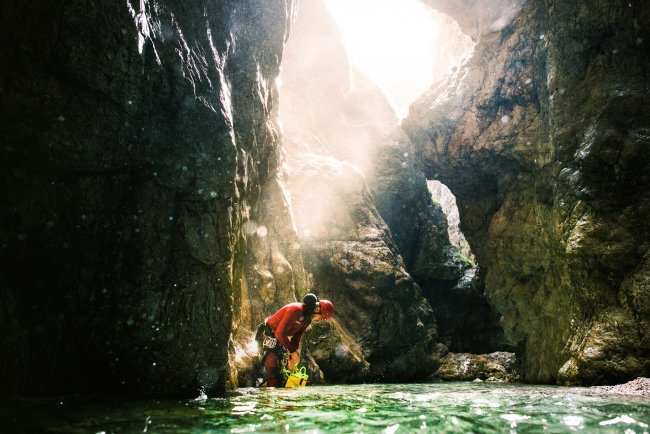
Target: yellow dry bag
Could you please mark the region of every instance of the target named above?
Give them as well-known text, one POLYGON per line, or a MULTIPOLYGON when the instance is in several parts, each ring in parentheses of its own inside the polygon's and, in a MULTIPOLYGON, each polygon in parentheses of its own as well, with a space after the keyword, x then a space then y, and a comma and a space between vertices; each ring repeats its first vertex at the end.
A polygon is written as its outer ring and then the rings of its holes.
POLYGON ((292 371, 285 370, 285 373, 288 374, 287 383, 286 381, 285 387, 293 387, 306 386, 308 380, 308 376, 306 373, 306 368, 303 366, 300 370, 296 370, 292 371))

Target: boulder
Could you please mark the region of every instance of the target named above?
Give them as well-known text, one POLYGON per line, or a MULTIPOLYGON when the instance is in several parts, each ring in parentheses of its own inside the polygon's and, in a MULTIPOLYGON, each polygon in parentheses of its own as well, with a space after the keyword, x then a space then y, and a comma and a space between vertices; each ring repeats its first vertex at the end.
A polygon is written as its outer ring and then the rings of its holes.
POLYGON ((441 365, 434 375, 429 378, 433 381, 457 381, 498 382, 503 383, 518 382, 520 379, 520 371, 517 358, 514 353, 504 352, 496 352, 488 354, 450 353, 440 359, 441 365))

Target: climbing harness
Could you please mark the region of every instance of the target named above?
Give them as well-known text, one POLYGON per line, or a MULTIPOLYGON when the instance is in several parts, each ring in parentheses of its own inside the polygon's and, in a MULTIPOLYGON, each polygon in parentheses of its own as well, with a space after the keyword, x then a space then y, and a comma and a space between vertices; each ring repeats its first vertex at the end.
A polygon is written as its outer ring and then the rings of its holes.
POLYGON ((278 343, 270 326, 268 323, 268 317, 260 326, 258 329, 255 340, 257 341, 260 352, 264 352, 266 351, 275 349, 278 343))
MULTIPOLYGON (((282 345, 279 345, 278 341, 268 323, 268 319, 263 322, 258 329, 255 339, 257 341, 261 356, 263 361, 267 352, 272 352, 276 353, 281 361, 281 368, 272 368, 279 370, 282 377, 286 380, 285 387, 289 387, 306 386, 309 377, 304 366, 299 369, 295 365, 293 370, 287 369, 287 360, 290 355, 282 345)), ((258 372, 256 383, 256 387, 265 387, 268 379, 266 370, 263 365, 258 372)))

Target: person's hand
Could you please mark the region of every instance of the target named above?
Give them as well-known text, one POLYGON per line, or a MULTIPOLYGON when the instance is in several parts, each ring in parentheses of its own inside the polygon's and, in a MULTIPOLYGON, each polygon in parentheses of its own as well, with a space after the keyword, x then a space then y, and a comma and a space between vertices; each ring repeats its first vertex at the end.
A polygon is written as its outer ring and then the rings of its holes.
POLYGON ((300 357, 298 353, 294 352, 290 354, 288 358, 287 365, 288 370, 293 371, 295 367, 299 362, 300 361, 300 357))

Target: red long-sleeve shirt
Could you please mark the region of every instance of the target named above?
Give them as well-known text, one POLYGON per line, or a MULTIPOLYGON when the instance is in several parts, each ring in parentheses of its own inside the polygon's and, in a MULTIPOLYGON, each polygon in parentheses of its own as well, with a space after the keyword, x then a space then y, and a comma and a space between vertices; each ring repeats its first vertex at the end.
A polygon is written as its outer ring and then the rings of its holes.
POLYGON ((279 310, 272 316, 268 319, 268 323, 273 331, 277 340, 290 352, 294 352, 298 349, 301 337, 311 322, 301 322, 300 319, 303 314, 303 303, 295 302, 286 305, 279 310))

